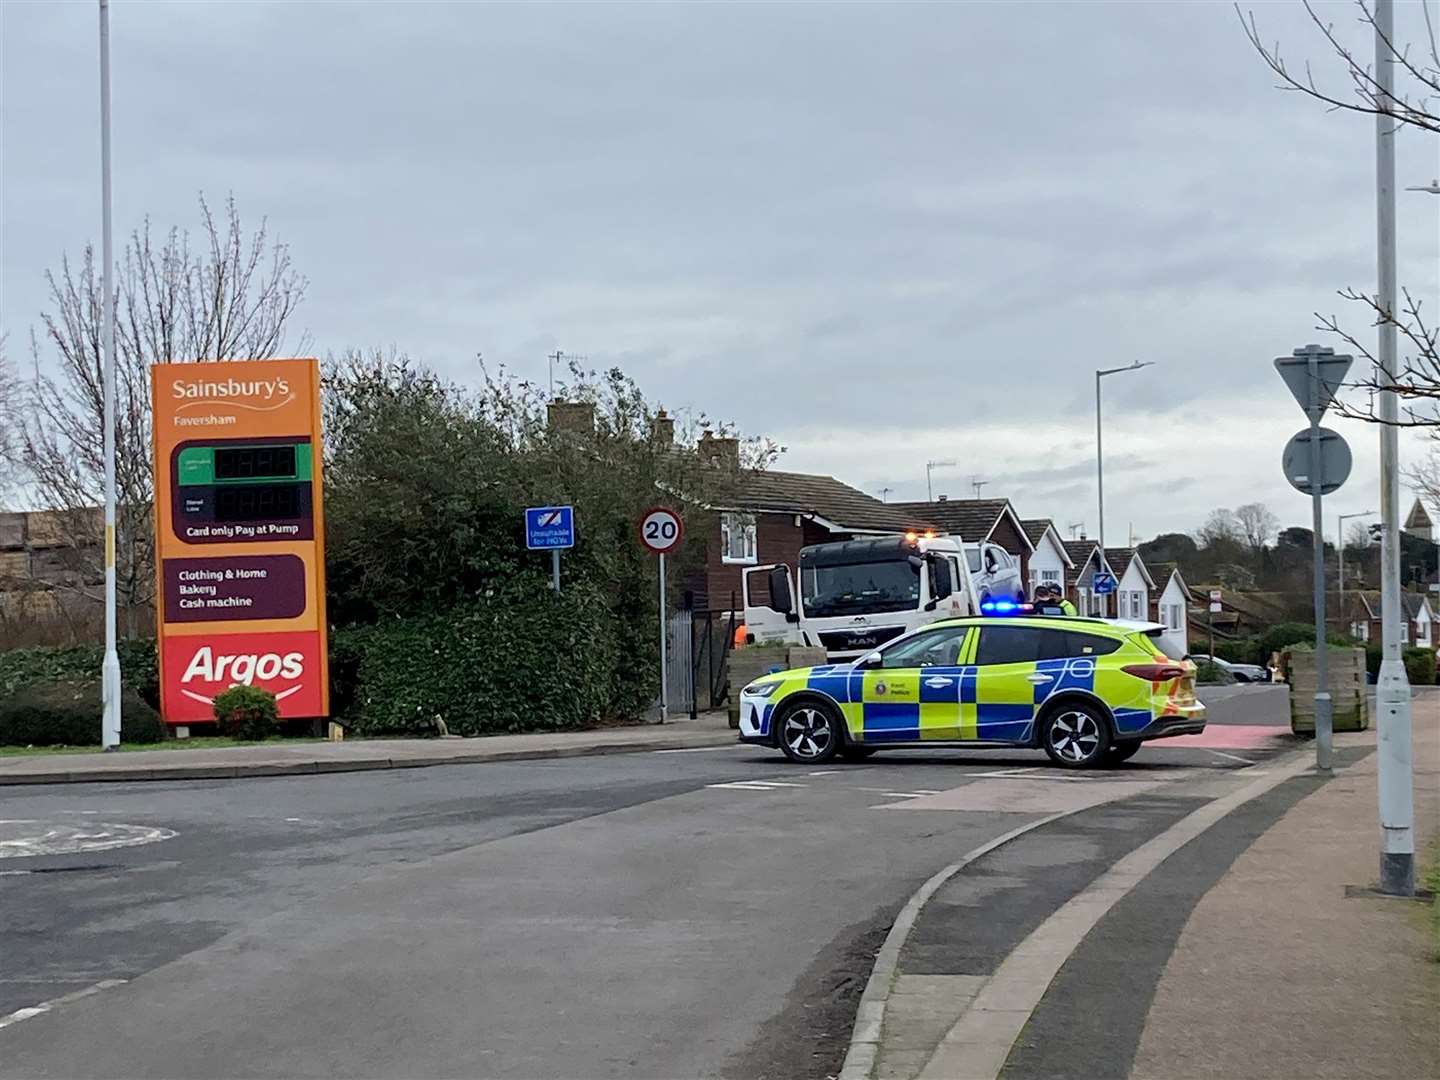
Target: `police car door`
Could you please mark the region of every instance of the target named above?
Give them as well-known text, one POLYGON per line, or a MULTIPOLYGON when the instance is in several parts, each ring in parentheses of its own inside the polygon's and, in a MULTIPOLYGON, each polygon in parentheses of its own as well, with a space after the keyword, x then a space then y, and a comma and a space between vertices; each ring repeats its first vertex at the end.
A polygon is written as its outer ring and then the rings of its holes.
POLYGON ((989 741, 1020 742, 1029 739, 1037 705, 1044 700, 1054 676, 1038 670, 1037 662, 1041 657, 1047 631, 1043 626, 1010 625, 982 625, 975 653, 975 714, 976 738, 989 741))
POLYGON ((968 627, 944 626, 915 634, 879 652, 878 661, 866 664, 862 672, 862 739, 869 743, 958 738, 962 676, 959 659, 966 644, 968 627))

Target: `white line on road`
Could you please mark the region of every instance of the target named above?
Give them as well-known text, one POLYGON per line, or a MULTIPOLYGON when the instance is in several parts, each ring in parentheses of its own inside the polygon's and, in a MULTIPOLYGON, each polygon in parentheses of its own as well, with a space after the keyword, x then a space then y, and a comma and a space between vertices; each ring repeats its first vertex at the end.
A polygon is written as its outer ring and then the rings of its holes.
POLYGON ((4 1028, 29 1018, 49 1012, 57 1008, 127 982, 125 979, 106 979, 80 990, 41 1003, 35 1006, 18 1009, 0 1018, 0 1029, 4 1028))
POLYGON ((711 784, 706 787, 711 788, 749 790, 758 790, 763 791, 787 788, 802 788, 807 785, 777 781, 743 780, 739 781, 711 784))
POLYGON ((1207 752, 1215 756, 1244 764, 1248 766, 1256 764, 1253 760, 1216 750, 1211 750, 1207 749, 1207 752))

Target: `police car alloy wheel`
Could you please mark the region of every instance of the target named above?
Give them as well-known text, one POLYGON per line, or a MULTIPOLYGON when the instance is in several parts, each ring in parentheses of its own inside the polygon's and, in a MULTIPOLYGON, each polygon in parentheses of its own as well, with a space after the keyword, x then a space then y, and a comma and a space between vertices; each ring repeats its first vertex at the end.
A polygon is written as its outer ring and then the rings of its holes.
POLYGON ((1106 721, 1093 710, 1083 705, 1067 705, 1060 707, 1047 718, 1042 737, 1043 747, 1052 761, 1064 767, 1077 768, 1093 765, 1106 757, 1111 742, 1106 721))
POLYGON ((790 760, 805 763, 817 763, 829 760, 839 750, 838 721, 830 711, 818 703, 806 701, 798 703, 786 711, 779 723, 779 739, 782 750, 790 760))

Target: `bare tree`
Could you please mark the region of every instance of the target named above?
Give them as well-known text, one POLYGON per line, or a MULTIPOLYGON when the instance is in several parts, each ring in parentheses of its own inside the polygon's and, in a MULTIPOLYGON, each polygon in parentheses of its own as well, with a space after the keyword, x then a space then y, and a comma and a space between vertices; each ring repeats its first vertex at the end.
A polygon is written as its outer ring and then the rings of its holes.
POLYGON ((1421 500, 1427 504, 1436 517, 1440 519, 1440 445, 1432 447, 1424 460, 1407 470, 1406 477, 1421 500))
POLYGON ((1243 535, 1245 541, 1252 550, 1258 552, 1266 546, 1279 527, 1279 519, 1262 503, 1243 504, 1236 508, 1233 513, 1243 535))
MULTIPOLYGON (((1279 43, 1266 43, 1253 12, 1236 11, 1252 46, 1279 80, 1279 88, 1309 96, 1331 110, 1393 119, 1396 130, 1413 128, 1430 137, 1440 133, 1440 48, 1437 44, 1437 19, 1430 0, 1406 7, 1423 15, 1425 41, 1418 47, 1384 34, 1377 26, 1371 0, 1356 0, 1362 44, 1358 52, 1347 41, 1348 35, 1320 17, 1310 0, 1301 1, 1330 59, 1325 73, 1317 74, 1310 60, 1298 66, 1286 62, 1279 43), (1393 93, 1384 92, 1370 58, 1378 39, 1381 63, 1389 65, 1396 76, 1393 93)), ((1352 387, 1363 391, 1360 400, 1336 402, 1340 413, 1371 422, 1387 422, 1407 427, 1440 428, 1440 358, 1435 327, 1427 325, 1421 302, 1405 289, 1399 311, 1392 310, 1375 295, 1351 287, 1339 291, 1339 297, 1363 309, 1369 326, 1395 325, 1403 353, 1393 382, 1381 375, 1372 350, 1335 316, 1316 313, 1317 328, 1338 336, 1368 365, 1352 387), (1375 396, 1381 389, 1393 389, 1401 401, 1398 421, 1381 421, 1375 396)))
POLYGON ((1241 524, 1235 513, 1227 509, 1222 508, 1213 510, 1195 534, 1203 547, 1211 547, 1226 543, 1239 544, 1245 536, 1241 524))
POLYGON ((0 334, 0 508, 4 507, 7 501, 19 488, 20 472, 19 433, 22 387, 12 361, 9 357, 7 335, 0 334))
MULTIPOLYGON (((284 345, 287 325, 308 284, 292 267, 288 246, 270 240, 264 221, 252 234, 243 229, 233 196, 218 218, 200 197, 202 234, 199 250, 192 249, 189 232, 172 227, 161 243, 153 240, 149 221, 131 235, 115 274, 117 549, 117 594, 126 611, 151 603, 154 591, 149 365, 157 363, 276 357, 284 345)), ((97 599, 103 574, 97 506, 103 499, 103 430, 102 283, 95 250, 87 245, 78 267, 63 257, 58 273, 47 273, 51 307, 42 316, 43 334, 31 333, 35 373, 19 430, 21 457, 41 505, 60 511, 75 570, 69 586, 97 599)))

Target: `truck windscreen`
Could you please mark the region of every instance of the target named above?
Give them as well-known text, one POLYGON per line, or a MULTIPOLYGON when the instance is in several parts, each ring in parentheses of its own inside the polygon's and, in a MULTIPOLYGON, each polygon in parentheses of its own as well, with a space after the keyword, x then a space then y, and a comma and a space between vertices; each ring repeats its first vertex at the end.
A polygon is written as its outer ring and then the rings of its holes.
POLYGON ((906 559, 823 566, 801 566, 802 599, 805 615, 816 618, 909 610, 916 610, 920 600, 920 571, 906 559))

